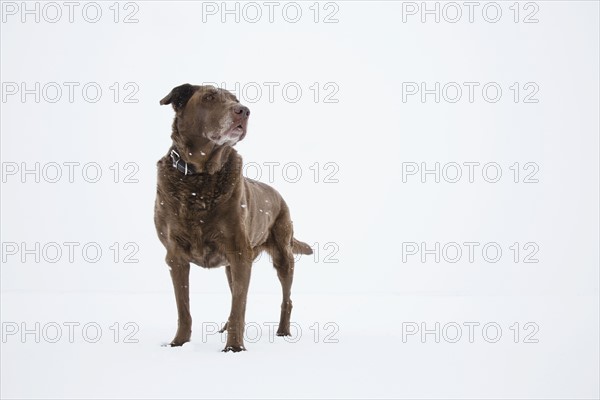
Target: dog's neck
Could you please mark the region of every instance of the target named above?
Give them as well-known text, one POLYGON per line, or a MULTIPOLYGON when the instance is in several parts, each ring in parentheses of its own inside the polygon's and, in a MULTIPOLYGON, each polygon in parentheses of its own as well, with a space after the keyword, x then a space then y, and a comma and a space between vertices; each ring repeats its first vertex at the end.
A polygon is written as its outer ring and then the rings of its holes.
POLYGON ((229 155, 223 159, 222 167, 213 173, 199 171, 196 167, 196 163, 192 164, 174 153, 180 154, 175 147, 171 147, 169 153, 159 161, 159 188, 163 188, 161 196, 175 199, 173 203, 173 213, 185 219, 187 214, 181 211, 181 207, 191 207, 195 210, 205 212, 213 209, 226 200, 238 189, 239 182, 243 180, 242 173, 242 159, 235 150, 229 151, 229 155))
POLYGON ((174 142, 169 151, 169 156, 171 159, 174 167, 184 175, 203 174, 207 174, 212 175, 221 170, 231 156, 237 153, 232 147, 226 145, 220 146, 205 146, 200 150, 200 154, 203 158, 203 161, 189 160, 189 155, 181 151, 179 147, 174 142))
POLYGON ((193 165, 189 164, 181 158, 179 150, 173 145, 170 150, 169 154, 171 159, 173 163, 173 167, 180 171, 185 175, 189 175, 196 174, 196 171, 193 165))
POLYGON ((222 169, 224 165, 232 154, 238 154, 230 145, 219 145, 209 140, 207 140, 199 146, 194 146, 193 149, 186 145, 185 136, 180 132, 182 128, 178 127, 178 118, 176 117, 173 123, 173 131, 171 137, 173 141, 169 152, 169 156, 173 162, 173 167, 180 171, 185 175, 198 174, 214 174, 222 169), (191 151, 196 153, 192 155, 191 151))

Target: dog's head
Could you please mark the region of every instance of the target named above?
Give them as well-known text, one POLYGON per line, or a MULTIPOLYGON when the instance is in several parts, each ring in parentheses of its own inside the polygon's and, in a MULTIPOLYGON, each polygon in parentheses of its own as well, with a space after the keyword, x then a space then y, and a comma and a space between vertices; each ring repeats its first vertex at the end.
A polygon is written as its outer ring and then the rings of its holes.
POLYGON ((176 113, 175 126, 177 133, 180 137, 173 137, 183 147, 182 151, 198 151, 209 143, 215 146, 233 146, 245 137, 250 111, 247 107, 243 106, 233 94, 226 90, 208 86, 200 86, 185 84, 172 89, 170 93, 160 101, 161 105, 171 104, 176 113))

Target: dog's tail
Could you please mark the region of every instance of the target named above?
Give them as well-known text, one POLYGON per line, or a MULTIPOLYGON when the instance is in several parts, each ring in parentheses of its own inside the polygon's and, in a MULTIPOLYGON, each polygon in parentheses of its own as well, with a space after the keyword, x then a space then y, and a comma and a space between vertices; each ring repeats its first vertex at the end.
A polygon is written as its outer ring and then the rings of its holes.
POLYGON ((309 255, 313 254, 313 251, 311 247, 306 243, 300 241, 294 238, 292 238, 292 252, 295 254, 300 254, 309 255))

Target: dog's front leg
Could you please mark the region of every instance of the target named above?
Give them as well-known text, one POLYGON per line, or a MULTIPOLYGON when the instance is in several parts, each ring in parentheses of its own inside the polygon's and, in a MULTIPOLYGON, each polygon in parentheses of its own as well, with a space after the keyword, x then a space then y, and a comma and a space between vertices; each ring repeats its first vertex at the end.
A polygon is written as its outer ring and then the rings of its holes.
MULTIPOLYGON (((231 267, 229 265, 225 267, 226 275, 231 294, 233 295, 233 284, 231 271, 231 267)), ((219 333, 223 333, 227 331, 227 323, 225 323, 223 327, 219 330, 219 333)))
POLYGON ((251 261, 247 260, 238 260, 230 265, 232 285, 231 289, 232 295, 232 302, 230 315, 227 324, 227 340, 226 345, 223 351, 227 352, 230 351, 237 352, 245 350, 243 339, 245 323, 245 315, 247 296, 251 272, 251 261))
POLYGON ((189 297, 189 279, 190 263, 181 259, 171 254, 167 254, 166 260, 169 267, 174 289, 176 299, 178 314, 178 327, 175 337, 170 344, 172 346, 180 346, 189 341, 191 336, 191 329, 192 321, 190 312, 189 297))

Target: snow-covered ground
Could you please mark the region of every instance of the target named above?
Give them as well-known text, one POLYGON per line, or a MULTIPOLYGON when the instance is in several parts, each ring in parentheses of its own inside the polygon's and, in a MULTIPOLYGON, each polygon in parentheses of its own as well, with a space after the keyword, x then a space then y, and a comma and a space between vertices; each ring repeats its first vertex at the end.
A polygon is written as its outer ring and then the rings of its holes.
POLYGON ((597 299, 587 296, 472 296, 355 294, 351 295, 295 295, 294 335, 287 340, 272 335, 272 323, 277 321, 279 296, 250 293, 248 308, 247 352, 222 354, 222 336, 213 332, 227 314, 227 294, 192 293, 194 324, 192 341, 181 348, 160 347, 175 331, 175 311, 171 293, 50 293, 12 292, 2 294, 2 321, 25 321, 31 330, 35 321, 40 322, 40 344, 31 333, 22 341, 19 334, 8 336, 2 346, 2 398, 9 398, 314 398, 331 397, 352 398, 593 398, 597 392, 598 320, 590 321, 584 317, 597 315, 597 299), (409 323, 422 323, 433 331, 422 339, 409 323), (54 344, 57 331, 52 322, 62 325, 62 337, 54 344), (69 340, 67 322, 78 322, 69 340), (435 321, 440 323, 438 344, 435 335, 435 321), (481 324, 472 326, 473 337, 469 338, 468 322, 481 324), (534 322, 540 331, 523 326, 528 322, 534 322), (85 336, 82 327, 87 323, 97 324, 87 328, 85 336), (458 338, 455 324, 460 325, 462 337, 458 338), (503 331, 498 339, 496 325, 503 331), (97 339, 97 326, 103 330, 97 339), (490 323, 485 335, 482 327, 490 323))

